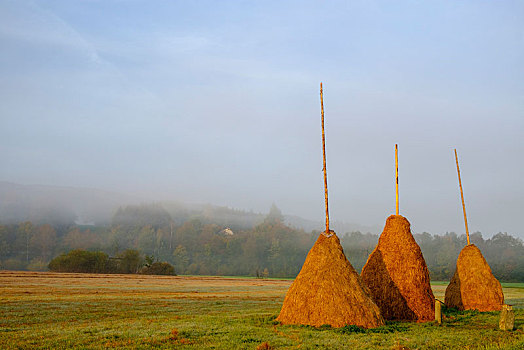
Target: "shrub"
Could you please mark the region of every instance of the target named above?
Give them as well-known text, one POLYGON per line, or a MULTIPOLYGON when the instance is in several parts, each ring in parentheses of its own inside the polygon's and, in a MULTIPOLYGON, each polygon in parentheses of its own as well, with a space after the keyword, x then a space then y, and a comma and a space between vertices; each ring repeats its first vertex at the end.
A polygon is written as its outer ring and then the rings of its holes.
POLYGON ((135 273, 139 272, 139 269, 143 262, 142 258, 139 251, 130 249, 128 249, 118 255, 119 261, 119 273, 124 273, 126 274, 131 273, 135 273))
POLYGON ((151 266, 146 266, 141 269, 140 272, 141 274, 158 275, 176 275, 175 272, 174 267, 170 264, 166 262, 155 262, 150 265, 151 266))
POLYGON ((109 265, 109 260, 108 255, 102 252, 91 252, 79 249, 73 250, 66 254, 62 254, 51 261, 48 266, 51 271, 62 272, 98 273, 103 273, 107 272, 107 268, 109 265))

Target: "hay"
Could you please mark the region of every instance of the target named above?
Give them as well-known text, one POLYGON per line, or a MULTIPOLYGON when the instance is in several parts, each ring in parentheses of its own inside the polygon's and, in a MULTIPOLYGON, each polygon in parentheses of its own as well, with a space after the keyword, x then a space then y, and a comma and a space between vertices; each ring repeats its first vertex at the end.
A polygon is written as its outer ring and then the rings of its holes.
POLYGON ((326 324, 335 327, 342 327, 349 324, 367 328, 371 328, 384 325, 384 321, 377 306, 373 302, 369 294, 369 290, 364 286, 359 276, 345 256, 338 237, 334 234, 329 238, 321 234, 308 254, 300 272, 287 292, 282 308, 277 320, 284 324, 300 324, 318 327, 326 324))
POLYGON ((473 243, 463 248, 458 257, 456 270, 445 292, 445 304, 449 307, 453 307, 462 310, 468 310, 491 311, 500 310, 504 301, 504 297, 500 283, 493 275, 489 266, 483 256, 481 252, 473 243))
POLYGON ((410 224, 407 219, 399 215, 391 215, 387 220, 384 230, 380 237, 376 247, 369 257, 362 271, 362 279, 371 292, 373 299, 380 309, 384 318, 391 320, 406 320, 429 321, 434 319, 434 307, 435 299, 431 289, 429 272, 421 251, 410 230, 410 224))

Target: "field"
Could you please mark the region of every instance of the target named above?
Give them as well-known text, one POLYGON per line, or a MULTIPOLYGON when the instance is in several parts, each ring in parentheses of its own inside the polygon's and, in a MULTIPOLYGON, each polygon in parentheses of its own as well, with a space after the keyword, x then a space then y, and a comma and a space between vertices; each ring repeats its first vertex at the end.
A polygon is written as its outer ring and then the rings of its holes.
MULTIPOLYGON (((444 324, 392 322, 378 329, 366 331, 356 327, 346 327, 341 329, 283 326, 274 321, 291 281, 287 280, 182 276, 176 277, 127 275, 107 275, 0 271, 0 349, 111 348, 181 348, 204 349, 255 349, 265 343, 276 349, 308 349, 312 348, 347 349, 524 349, 524 284, 504 284, 505 301, 516 308, 516 331, 507 332, 498 330, 499 313, 457 312, 446 310, 444 324)), ((436 282, 433 287, 436 297, 442 301, 446 283, 436 282)))

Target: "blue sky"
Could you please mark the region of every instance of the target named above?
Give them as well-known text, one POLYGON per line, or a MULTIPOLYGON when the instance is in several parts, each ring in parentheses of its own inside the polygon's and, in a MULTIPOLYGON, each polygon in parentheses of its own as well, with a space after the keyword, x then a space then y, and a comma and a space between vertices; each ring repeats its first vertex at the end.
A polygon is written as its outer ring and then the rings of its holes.
POLYGON ((453 150, 458 148, 471 231, 480 230, 487 236, 501 231, 524 237, 519 217, 524 207, 524 141, 524 3, 519 1, 198 1, 0 1, 0 144, 1 180, 29 184, 94 187, 164 199, 173 199, 266 212, 273 201, 285 212, 320 221, 323 215, 322 167, 320 129, 319 82, 324 83, 331 217, 336 220, 381 227, 386 217, 394 211, 394 144, 399 143, 401 210, 417 232, 464 232, 453 150))

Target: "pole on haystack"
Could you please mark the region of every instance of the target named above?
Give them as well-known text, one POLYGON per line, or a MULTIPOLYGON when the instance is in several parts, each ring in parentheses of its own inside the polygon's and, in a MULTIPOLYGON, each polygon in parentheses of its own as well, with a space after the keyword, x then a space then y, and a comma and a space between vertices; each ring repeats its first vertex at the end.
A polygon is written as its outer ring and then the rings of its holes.
POLYGON ((462 186, 459 166, 458 157, 456 149, 454 149, 455 156, 457 169, 459 184, 460 191, 464 217, 465 227, 467 239, 467 245, 470 245, 470 240, 468 226, 466 211, 462 186))
POLYGON ((321 82, 320 85, 320 91, 321 113, 321 117, 322 137, 323 159, 323 169, 324 183, 325 201, 326 223, 326 229, 325 234, 329 236, 330 235, 329 222, 328 196, 327 177, 326 159, 325 144, 324 120, 323 94, 323 87, 321 82))
POLYGON ((396 215, 399 215, 399 189, 398 170, 398 146, 399 145, 395 144, 395 156, 396 174, 396 215))

